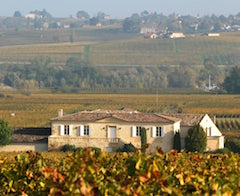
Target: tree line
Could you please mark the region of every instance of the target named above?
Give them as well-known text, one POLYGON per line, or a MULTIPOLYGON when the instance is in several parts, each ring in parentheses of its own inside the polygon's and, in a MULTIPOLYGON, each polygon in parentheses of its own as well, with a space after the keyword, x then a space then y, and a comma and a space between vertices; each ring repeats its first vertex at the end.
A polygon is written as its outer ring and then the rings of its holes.
POLYGON ((225 77, 226 68, 219 68, 209 60, 205 60, 205 64, 200 70, 196 67, 190 66, 177 66, 173 67, 167 66, 132 66, 121 68, 114 66, 110 67, 98 66, 91 66, 89 63, 76 58, 69 58, 64 65, 52 65, 50 58, 39 57, 32 60, 30 64, 22 65, 0 65, 0 82, 17 89, 35 89, 48 88, 52 89, 56 88, 65 89, 73 88, 88 89, 106 88, 107 89, 133 88, 137 89, 158 88, 199 88, 203 86, 208 87, 209 75, 211 74, 212 83, 214 83, 219 87, 223 86, 228 92, 239 93, 239 89, 240 68, 233 68, 229 76, 225 77))
POLYGON ((78 11, 75 17, 72 16, 70 20, 66 18, 58 18, 54 17, 48 12, 45 9, 41 11, 37 10, 29 12, 36 15, 36 17, 28 18, 22 15, 20 11, 15 11, 12 17, 2 17, 0 20, 0 28, 13 28, 17 29, 26 28, 33 28, 37 29, 46 28, 62 28, 66 25, 72 28, 77 28, 82 27, 86 25, 96 26, 98 24, 104 25, 115 24, 121 24, 123 32, 134 33, 139 33, 141 28, 145 26, 153 27, 159 32, 182 32, 191 34, 194 33, 207 33, 211 32, 234 31, 238 31, 240 24, 240 13, 233 15, 226 16, 222 15, 218 16, 214 15, 209 16, 209 15, 202 16, 180 15, 173 13, 169 15, 160 14, 156 12, 151 13, 145 10, 140 13, 135 13, 128 17, 121 19, 112 19, 109 15, 99 11, 96 15, 91 17, 86 11, 82 10, 78 11))

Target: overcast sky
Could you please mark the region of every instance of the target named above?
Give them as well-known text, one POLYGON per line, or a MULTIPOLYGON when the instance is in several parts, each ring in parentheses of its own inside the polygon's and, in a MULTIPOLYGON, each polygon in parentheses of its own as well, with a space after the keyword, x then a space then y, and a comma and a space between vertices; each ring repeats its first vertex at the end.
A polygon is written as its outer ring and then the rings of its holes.
POLYGON ((100 11, 110 15, 112 19, 113 18, 124 18, 131 15, 133 13, 140 13, 145 10, 152 12, 162 13, 167 15, 175 12, 177 14, 186 15, 190 14, 195 16, 199 14, 201 16, 214 14, 219 15, 224 14, 222 15, 237 14, 240 10, 240 0, 0 0, 0 16, 13 16, 14 11, 18 10, 24 15, 31 11, 45 9, 55 17, 67 17, 71 15, 74 16, 76 15, 77 11, 82 10, 86 11, 92 16, 96 15, 100 11))

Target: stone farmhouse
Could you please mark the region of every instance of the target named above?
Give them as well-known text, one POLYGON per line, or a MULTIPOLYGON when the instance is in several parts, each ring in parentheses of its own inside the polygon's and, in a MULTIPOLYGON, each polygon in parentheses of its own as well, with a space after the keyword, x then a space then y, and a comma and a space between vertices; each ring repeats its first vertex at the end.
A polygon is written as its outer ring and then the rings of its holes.
POLYGON ((161 147, 164 152, 170 151, 173 147, 173 142, 174 134, 178 131, 180 131, 181 138, 183 143, 182 148, 184 148, 184 136, 186 138, 187 130, 196 123, 200 123, 205 129, 208 136, 208 150, 215 150, 223 147, 223 142, 224 140, 221 133, 214 124, 208 115, 197 117, 196 121, 191 121, 191 124, 185 124, 185 118, 182 116, 166 115, 151 113, 144 113, 125 108, 121 110, 105 110, 83 111, 73 114, 63 115, 63 110, 59 110, 57 118, 51 118, 51 134, 48 139, 48 149, 53 150, 57 149, 66 144, 74 145, 77 147, 96 147, 101 148, 102 151, 111 152, 116 151, 117 149, 125 144, 131 143, 137 148, 141 148, 141 129, 144 127, 147 133, 148 152, 155 152, 157 147, 161 147))

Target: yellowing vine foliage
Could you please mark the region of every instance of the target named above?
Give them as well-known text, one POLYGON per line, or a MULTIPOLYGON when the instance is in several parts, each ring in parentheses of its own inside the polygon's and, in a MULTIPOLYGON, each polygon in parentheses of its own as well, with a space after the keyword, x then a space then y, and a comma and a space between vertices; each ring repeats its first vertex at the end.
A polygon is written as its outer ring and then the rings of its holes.
POLYGON ((129 153, 117 153, 113 154, 109 153, 91 151, 91 148, 73 153, 69 153, 58 158, 58 153, 49 156, 33 152, 29 152, 17 155, 14 159, 0 158, 0 194, 3 195, 97 195, 165 195, 169 194, 174 195, 184 195, 188 194, 203 195, 237 195, 240 191, 240 156, 237 154, 202 154, 188 153, 172 151, 164 154, 158 149, 155 154, 129 153))

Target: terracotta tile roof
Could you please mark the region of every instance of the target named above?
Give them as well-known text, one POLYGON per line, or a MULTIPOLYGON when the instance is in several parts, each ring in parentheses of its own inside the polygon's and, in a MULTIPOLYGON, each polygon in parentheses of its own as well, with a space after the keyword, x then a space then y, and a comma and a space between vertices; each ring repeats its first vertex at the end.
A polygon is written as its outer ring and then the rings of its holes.
POLYGON ((16 128, 16 130, 14 130, 14 134, 12 136, 12 141, 15 143, 31 143, 35 142, 40 143, 47 143, 48 139, 48 136, 51 135, 51 129, 49 128, 16 128))
POLYGON ((67 115, 60 117, 58 117, 50 120, 68 121, 75 121, 88 122, 92 122, 103 119, 111 117, 111 114, 109 113, 101 113, 97 112, 97 113, 88 112, 84 111, 86 112, 81 112, 67 115))
POLYGON ((51 119, 53 121, 71 121, 90 122, 94 122, 99 120, 108 118, 112 117, 126 122, 137 122, 142 123, 140 122, 147 123, 173 123, 181 120, 176 118, 163 115, 156 114, 150 113, 143 113, 129 109, 123 109, 121 110, 100 110, 88 111, 84 111, 77 113, 66 115, 59 117, 51 119))
POLYGON ((156 114, 144 113, 127 113, 123 114, 119 113, 118 114, 114 114, 113 117, 114 117, 121 120, 128 122, 135 122, 152 123, 173 123, 172 121, 166 118, 161 117, 156 114))
POLYGON ((165 118, 174 122, 177 122, 182 120, 179 118, 168 115, 162 114, 158 114, 156 115, 163 117, 161 118, 165 118))
POLYGON ((168 116, 174 117, 180 119, 181 119, 181 125, 184 126, 191 126, 199 124, 205 115, 206 114, 181 114, 183 113, 179 114, 178 113, 176 114, 168 114, 168 116))

